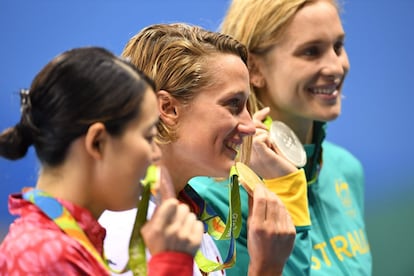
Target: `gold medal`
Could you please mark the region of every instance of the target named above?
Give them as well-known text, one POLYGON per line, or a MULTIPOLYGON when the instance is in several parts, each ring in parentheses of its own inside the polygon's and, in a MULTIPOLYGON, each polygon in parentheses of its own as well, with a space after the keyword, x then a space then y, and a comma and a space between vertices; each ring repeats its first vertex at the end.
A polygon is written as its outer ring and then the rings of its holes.
POLYGON ((302 144, 296 135, 287 125, 280 121, 273 121, 270 126, 270 136, 273 143, 276 149, 277 153, 284 157, 298 168, 305 166, 307 159, 306 153, 302 144))
POLYGON ((240 162, 236 162, 236 165, 235 165, 239 179, 239 183, 243 186, 250 195, 253 196, 253 192, 256 186, 260 184, 264 184, 263 181, 259 178, 257 174, 246 165, 245 164, 240 162))

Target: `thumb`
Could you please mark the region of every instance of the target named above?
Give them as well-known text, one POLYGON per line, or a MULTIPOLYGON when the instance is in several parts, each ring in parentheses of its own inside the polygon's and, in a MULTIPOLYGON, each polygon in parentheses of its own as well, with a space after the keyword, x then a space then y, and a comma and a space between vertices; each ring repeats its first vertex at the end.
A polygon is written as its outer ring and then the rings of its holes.
POLYGON ((254 120, 257 120, 262 122, 266 117, 269 113, 270 112, 270 108, 269 107, 265 107, 265 108, 259 110, 252 116, 254 120))

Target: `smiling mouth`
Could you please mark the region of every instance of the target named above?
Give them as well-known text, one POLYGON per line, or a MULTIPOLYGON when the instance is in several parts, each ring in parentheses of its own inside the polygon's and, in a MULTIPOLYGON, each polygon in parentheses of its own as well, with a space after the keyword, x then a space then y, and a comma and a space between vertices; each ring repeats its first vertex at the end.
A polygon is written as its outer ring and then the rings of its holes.
POLYGON ((225 147, 231 150, 236 154, 239 152, 241 145, 240 143, 228 142, 225 144, 227 146, 225 147))
POLYGON ((241 144, 237 143, 229 142, 226 144, 227 147, 234 150, 235 151, 239 151, 241 144))
POLYGON ((336 86, 331 86, 333 87, 317 88, 309 88, 309 90, 312 94, 327 95, 333 95, 337 90, 338 92, 338 87, 336 86))

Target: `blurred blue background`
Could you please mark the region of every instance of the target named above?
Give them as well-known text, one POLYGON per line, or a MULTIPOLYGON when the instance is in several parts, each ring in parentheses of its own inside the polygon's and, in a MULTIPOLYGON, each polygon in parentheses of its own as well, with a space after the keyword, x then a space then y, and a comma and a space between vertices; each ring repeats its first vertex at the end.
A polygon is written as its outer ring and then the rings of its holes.
MULTIPOLYGON (((413 157, 414 151, 411 145, 414 129, 411 121, 414 97, 413 73, 414 25, 414 1, 406 0, 387 1, 383 0, 347 0, 344 5, 343 22, 347 34, 346 47, 351 63, 351 70, 344 89, 343 113, 341 117, 328 126, 328 139, 349 149, 363 162, 366 172, 366 216, 369 238, 374 259, 374 275, 414 275, 414 239, 412 234, 414 214, 413 194, 414 190, 413 157)), ((134 0, 96 0, 46 1, 0 0, 0 130, 13 125, 19 120, 19 88, 28 88, 34 76, 48 61, 61 52, 73 47, 94 45, 103 46, 119 55, 126 41, 139 30, 149 24, 181 21, 199 25, 216 31, 228 5, 228 0, 177 0, 173 1, 163 0, 142 1, 134 0)), ((18 191, 24 186, 34 185, 39 167, 31 150, 27 158, 15 163, 0 158, 0 241, 3 237, 12 218, 7 212, 7 195, 18 191)))

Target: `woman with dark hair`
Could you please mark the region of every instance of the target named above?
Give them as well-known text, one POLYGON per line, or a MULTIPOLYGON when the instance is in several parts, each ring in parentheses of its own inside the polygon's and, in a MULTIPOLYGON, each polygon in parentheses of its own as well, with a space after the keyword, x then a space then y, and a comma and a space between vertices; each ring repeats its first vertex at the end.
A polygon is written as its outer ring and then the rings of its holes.
MULTIPOLYGON (((103 241, 106 230, 97 221, 104 210, 126 210, 135 207, 142 192, 140 181, 146 175, 147 167, 161 158, 161 153, 154 141, 159 114, 157 109, 153 82, 131 64, 102 48, 91 47, 74 49, 63 53, 52 60, 38 73, 29 90, 21 92, 21 118, 18 124, 0 134, 0 156, 12 160, 24 157, 30 145, 34 146, 41 168, 35 188, 24 188, 20 194, 11 195, 9 199, 10 213, 21 216, 11 225, 9 232, 0 247, 0 273, 18 275, 106 275, 111 272, 103 255, 103 241)), ((201 242, 202 225, 186 207, 180 205, 176 199, 172 198, 163 201, 151 221, 142 227, 142 238, 153 257, 149 264, 149 275, 168 273, 184 275, 191 275, 193 257, 201 242), (187 233, 186 237, 181 236, 182 231, 187 233)), ((145 261, 136 265, 145 267, 145 261)))

